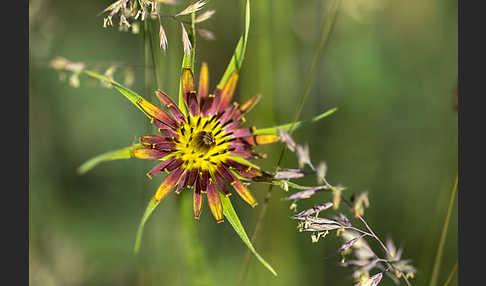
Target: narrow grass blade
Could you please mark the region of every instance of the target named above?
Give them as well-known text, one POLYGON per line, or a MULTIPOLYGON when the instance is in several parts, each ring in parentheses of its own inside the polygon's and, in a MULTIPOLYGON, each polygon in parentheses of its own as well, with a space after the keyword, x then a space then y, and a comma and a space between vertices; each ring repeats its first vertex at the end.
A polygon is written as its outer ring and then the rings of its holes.
POLYGON ((250 22, 250 2, 249 0, 246 2, 245 15, 245 29, 242 36, 240 38, 237 45, 233 55, 217 87, 222 88, 232 73, 235 70, 239 71, 243 62, 246 49, 246 45, 248 37, 249 28, 250 22))
MULTIPOLYGON (((305 123, 310 123, 308 122, 302 121, 298 121, 294 124, 290 123, 269 128, 259 129, 252 133, 256 135, 259 134, 278 134, 277 130, 280 129, 285 131, 289 131, 293 124, 293 130, 295 130, 300 127, 305 123)), ((332 114, 336 111, 337 111, 337 108, 333 108, 313 118, 310 122, 316 122, 332 114)))
POLYGON ((452 280, 452 279, 457 271, 458 266, 458 262, 456 262, 447 279, 443 286, 448 286, 448 285, 452 280))
POLYGON ((94 78, 107 82, 111 84, 124 96, 129 100, 143 112, 147 117, 151 118, 138 104, 137 102, 142 99, 144 98, 130 89, 113 80, 92 71, 86 70, 85 69, 84 73, 94 78))
POLYGON ((451 215, 452 213, 455 197, 457 192, 458 182, 458 175, 457 172, 454 183, 449 200, 448 208, 443 226, 437 252, 435 257, 433 269, 429 286, 435 286, 438 284, 438 280, 443 252, 447 234, 451 215))
POLYGON ((229 198, 226 196, 220 193, 221 200, 223 205, 224 214, 236 232, 242 240, 247 246, 248 248, 256 257, 273 275, 277 276, 277 274, 273 268, 262 258, 254 248, 249 239, 235 211, 229 198))
POLYGON ((310 121, 315 122, 316 122, 332 114, 339 109, 337 108, 333 108, 315 117, 310 121))
POLYGON ((134 247, 134 253, 138 253, 141 243, 143 232, 144 226, 147 220, 158 205, 161 202, 156 202, 152 199, 151 199, 148 204, 137 231, 136 239, 134 247))
POLYGON ((93 168, 97 165, 103 162, 108 161, 122 159, 131 159, 131 150, 143 146, 140 144, 134 144, 134 145, 120 149, 104 153, 92 158, 84 163, 79 167, 77 171, 80 175, 84 174, 93 168))

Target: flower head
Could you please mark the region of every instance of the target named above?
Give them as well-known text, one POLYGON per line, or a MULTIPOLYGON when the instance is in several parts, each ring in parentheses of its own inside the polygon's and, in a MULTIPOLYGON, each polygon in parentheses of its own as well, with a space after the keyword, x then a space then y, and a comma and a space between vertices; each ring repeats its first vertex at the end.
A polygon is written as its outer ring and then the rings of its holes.
POLYGON ((197 220, 200 216, 205 193, 212 213, 218 223, 223 221, 223 208, 220 200, 219 191, 227 196, 231 195, 228 183, 252 208, 258 204, 243 181, 266 181, 273 177, 245 159, 263 157, 253 151, 254 146, 272 143, 279 141, 279 136, 275 134, 253 134, 255 128, 238 128, 245 120, 244 115, 260 100, 259 96, 254 97, 242 105, 231 103, 238 79, 238 72, 233 72, 222 87, 217 87, 213 95, 208 92, 209 79, 207 66, 204 62, 201 69, 198 91, 196 94, 196 85, 192 71, 184 67, 182 74, 182 89, 183 99, 188 111, 182 110, 163 92, 157 89, 156 94, 166 108, 168 112, 143 99, 137 104, 152 118, 152 122, 162 135, 147 135, 140 137, 140 142, 144 147, 132 150, 132 156, 137 158, 163 160, 146 174, 151 178, 163 172, 168 174, 157 190, 153 198, 156 203, 162 200, 174 189, 177 194, 185 188, 194 189, 194 215, 197 220))

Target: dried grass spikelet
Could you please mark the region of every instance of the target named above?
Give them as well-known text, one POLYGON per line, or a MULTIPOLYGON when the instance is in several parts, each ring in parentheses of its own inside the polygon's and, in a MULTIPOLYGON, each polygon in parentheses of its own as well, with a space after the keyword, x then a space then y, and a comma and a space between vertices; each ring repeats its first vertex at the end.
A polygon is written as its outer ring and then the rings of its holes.
POLYGON ((217 11, 213 10, 208 10, 203 13, 199 15, 195 18, 195 23, 200 23, 205 21, 212 17, 212 15, 217 11))
POLYGON ((202 9, 203 7, 207 2, 208 1, 202 0, 201 0, 191 4, 174 16, 179 16, 191 14, 191 13, 196 12, 202 9))
POLYGON ((164 51, 166 51, 168 44, 168 42, 166 34, 164 29, 161 23, 159 23, 159 35, 160 43, 159 41, 160 48, 164 51))
POLYGON ((181 22, 182 34, 182 39, 184 51, 185 54, 188 55, 190 54, 192 47, 191 43, 188 36, 187 32, 183 24, 181 22))

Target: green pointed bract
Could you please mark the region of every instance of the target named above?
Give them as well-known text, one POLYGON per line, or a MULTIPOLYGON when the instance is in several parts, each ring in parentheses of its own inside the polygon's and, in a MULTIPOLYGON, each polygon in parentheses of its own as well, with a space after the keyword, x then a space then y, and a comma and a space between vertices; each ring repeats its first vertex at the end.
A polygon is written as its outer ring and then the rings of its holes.
POLYGON ((77 170, 80 175, 84 174, 93 168, 97 165, 103 162, 122 159, 131 159, 131 151, 144 145, 140 144, 134 144, 134 145, 120 149, 104 153, 92 158, 81 165, 77 170))
POLYGON ((330 109, 323 113, 313 118, 312 121, 313 122, 319 121, 319 120, 328 116, 332 114, 339 109, 337 108, 333 108, 331 109, 330 109))
POLYGON ((277 276, 276 272, 270 264, 263 259, 255 249, 252 244, 247 235, 233 207, 229 197, 225 196, 224 194, 220 193, 220 197, 222 202, 224 215, 236 232, 241 239, 260 262, 266 268, 274 275, 277 276))
POLYGON ((278 134, 278 129, 286 131, 289 131, 291 128, 294 130, 301 127, 304 123, 316 122, 332 114, 336 111, 337 111, 337 108, 333 108, 313 118, 310 122, 302 121, 298 121, 294 124, 291 123, 263 129, 256 129, 253 133, 254 135, 263 134, 278 134), (292 127, 293 124, 293 128, 292 127))
POLYGON ((246 45, 248 37, 249 28, 250 22, 250 2, 249 0, 246 2, 245 15, 245 29, 243 34, 240 38, 237 45, 233 55, 220 81, 217 86, 219 88, 223 87, 231 74, 235 71, 239 71, 243 62, 246 49, 246 45))
POLYGON ((158 205, 160 201, 157 202, 152 199, 151 199, 148 204, 143 216, 140 224, 137 231, 136 240, 134 246, 134 252, 137 254, 140 248, 142 238, 144 226, 147 220, 158 205))
POLYGON ((107 82, 111 84, 124 96, 129 100, 147 116, 147 117, 152 118, 150 115, 148 115, 138 103, 141 100, 145 100, 144 98, 136 93, 130 89, 113 80, 92 71, 86 70, 83 72, 94 78, 107 82))
MULTIPOLYGON (((188 54, 184 53, 182 62, 181 71, 181 73, 184 68, 190 68, 193 74, 194 74, 195 57, 195 47, 196 43, 195 38, 195 13, 194 11, 191 15, 191 30, 189 34, 188 34, 191 45, 190 53, 188 54)), ((179 83, 179 98, 178 96, 179 101, 178 105, 183 114, 187 116, 188 115, 188 111, 183 99, 182 84, 182 78, 179 83)))
POLYGON ((253 167, 257 169, 260 169, 260 167, 239 156, 231 156, 231 160, 232 159, 240 163, 253 167))

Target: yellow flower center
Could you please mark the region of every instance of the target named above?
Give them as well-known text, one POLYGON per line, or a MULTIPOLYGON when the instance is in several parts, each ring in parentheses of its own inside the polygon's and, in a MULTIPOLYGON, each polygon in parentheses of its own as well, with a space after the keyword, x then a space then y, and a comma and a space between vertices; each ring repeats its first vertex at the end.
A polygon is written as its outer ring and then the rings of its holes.
POLYGON ((226 160, 229 156, 229 146, 232 139, 227 135, 232 134, 226 132, 215 117, 203 117, 199 116, 193 117, 187 116, 187 122, 177 132, 180 137, 176 141, 175 151, 173 156, 184 161, 184 166, 186 169, 199 168, 202 170, 214 171, 220 163, 226 160))

